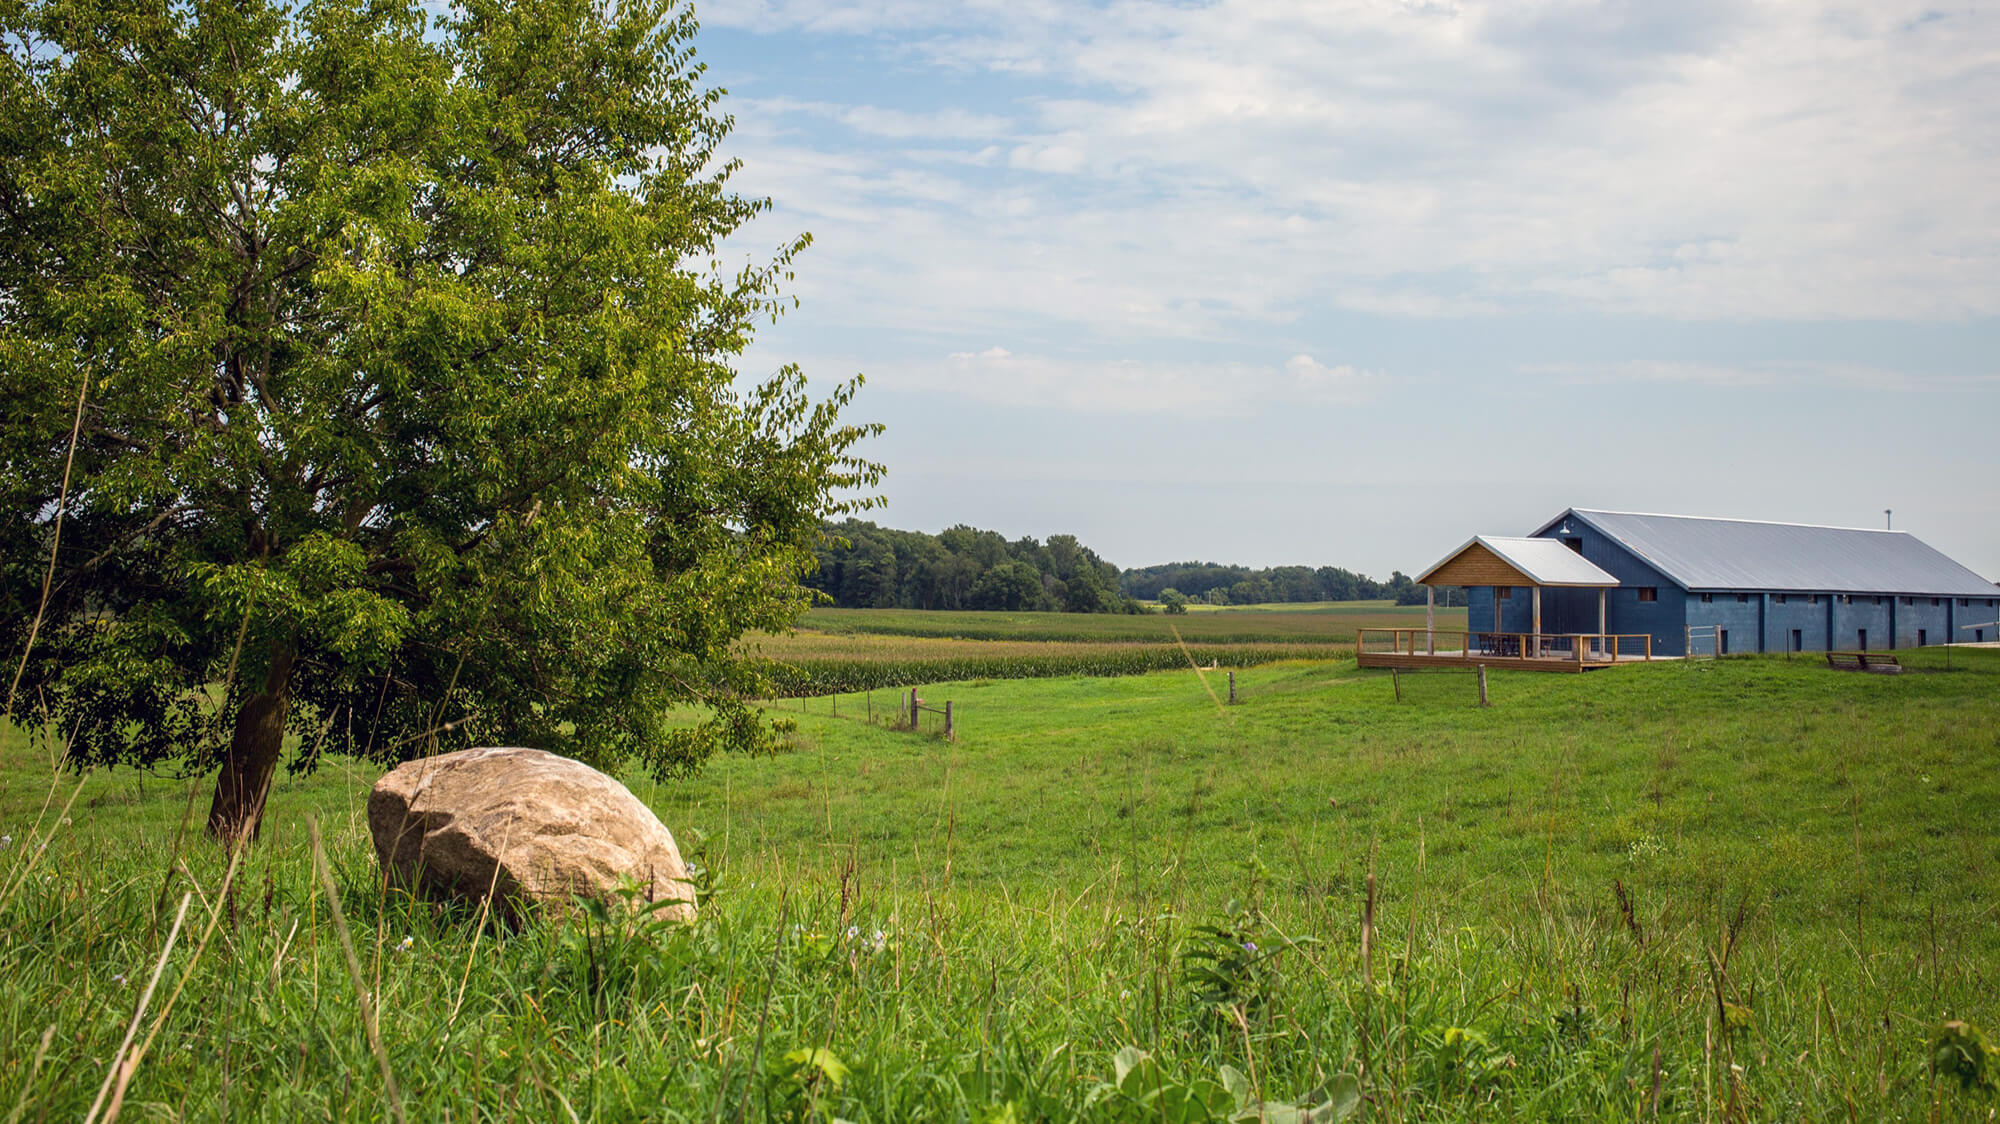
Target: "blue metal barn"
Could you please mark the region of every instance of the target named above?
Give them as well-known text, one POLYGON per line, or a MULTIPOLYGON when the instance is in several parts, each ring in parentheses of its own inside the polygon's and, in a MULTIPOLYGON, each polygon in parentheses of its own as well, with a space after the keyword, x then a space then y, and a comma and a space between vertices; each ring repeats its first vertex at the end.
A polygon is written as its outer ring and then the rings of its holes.
POLYGON ((1596 652, 1606 634, 1649 636, 1652 655, 1888 649, 2000 639, 1994 622, 2000 614, 2000 588, 1906 532, 1569 509, 1525 538, 1476 537, 1425 573, 1419 582, 1467 586, 1469 630, 1514 635, 1548 636, 1599 637, 1576 645, 1596 652))

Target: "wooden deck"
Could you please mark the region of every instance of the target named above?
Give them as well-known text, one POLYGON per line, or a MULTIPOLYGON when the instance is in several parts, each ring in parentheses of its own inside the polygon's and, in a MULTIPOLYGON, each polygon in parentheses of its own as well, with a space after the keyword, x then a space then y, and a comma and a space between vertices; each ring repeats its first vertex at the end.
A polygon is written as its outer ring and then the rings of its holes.
POLYGON ((1357 639, 1357 662, 1362 668, 1430 669, 1441 668, 1469 669, 1480 666, 1496 669, 1578 673, 1653 660, 1649 634, 1527 634, 1388 628, 1360 630, 1357 639))

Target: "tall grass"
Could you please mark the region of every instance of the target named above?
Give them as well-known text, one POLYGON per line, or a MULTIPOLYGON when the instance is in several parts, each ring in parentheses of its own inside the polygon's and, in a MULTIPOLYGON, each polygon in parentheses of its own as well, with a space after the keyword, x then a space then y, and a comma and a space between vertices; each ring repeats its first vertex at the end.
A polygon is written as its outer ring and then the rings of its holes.
POLYGON ((381 1120, 396 1082, 411 1120, 1194 1120, 1309 1103, 1351 1120, 1986 1120, 2000 1099, 1933 1071, 1932 1050, 1947 1019, 1995 1026, 2000 785, 1991 768, 1998 662, 1881 679, 1756 659, 1547 677, 1494 675, 1494 708, 1478 710, 1463 679, 1407 676, 1400 706, 1384 681, 1335 664, 1241 673, 1242 705, 1217 710, 1190 674, 953 686, 973 716, 956 746, 808 714, 784 756, 723 761, 693 784, 634 787, 658 807, 710 878, 696 925, 656 926, 604 909, 508 932, 475 911, 412 899, 380 882, 356 798, 374 774, 337 762, 274 793, 265 839, 238 859, 177 834, 190 783, 113 773, 48 799, 47 758, 17 753, 0 773, 1 869, 21 876, 0 911, 0 1104, 21 1120, 82 1118, 117 1059, 155 965, 158 997, 183 990, 124 1092, 129 1118, 381 1120), (166 952, 181 901, 191 902, 179 940, 166 952), (376 1055, 362 995, 379 1015, 376 1055), (41 835, 22 827, 47 800, 41 835), (308 818, 322 827, 322 877, 308 818))

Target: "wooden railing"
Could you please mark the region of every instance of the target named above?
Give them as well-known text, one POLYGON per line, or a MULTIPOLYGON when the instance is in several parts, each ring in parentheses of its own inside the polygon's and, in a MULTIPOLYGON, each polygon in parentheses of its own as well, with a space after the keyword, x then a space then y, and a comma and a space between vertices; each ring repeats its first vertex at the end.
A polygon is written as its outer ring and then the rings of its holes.
POLYGON ((1583 663, 1652 658, 1650 634, 1526 633, 1409 628, 1362 628, 1357 635, 1357 653, 1364 654, 1428 655, 1443 659, 1464 659, 1472 663, 1481 658, 1540 659, 1583 663))

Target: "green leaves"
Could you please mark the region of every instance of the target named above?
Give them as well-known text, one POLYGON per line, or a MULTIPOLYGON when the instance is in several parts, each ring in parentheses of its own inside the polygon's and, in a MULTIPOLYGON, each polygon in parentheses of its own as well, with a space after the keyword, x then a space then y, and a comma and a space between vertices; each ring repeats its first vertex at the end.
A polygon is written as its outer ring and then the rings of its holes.
POLYGON ((828 1107, 837 1102, 840 1091, 850 1077, 850 1070, 833 1052, 823 1047, 800 1047, 768 1062, 765 1078, 773 1117, 780 1120, 797 1121, 826 1118, 828 1107))
POLYGON ((1948 1020, 1942 1024, 1932 1043, 1933 1070, 1942 1078, 1955 1080, 1966 1091, 2000 1092, 2000 1048, 1996 1048, 1977 1025, 1963 1020, 1948 1020))
POLYGON ((1149 1052, 1128 1044, 1113 1057, 1114 1081, 1099 1084, 1084 1101, 1093 1118, 1117 1124, 1250 1124, 1331 1124, 1351 1118, 1362 1104, 1358 1078, 1342 1073, 1295 1102, 1261 1101, 1247 1076, 1230 1065, 1221 1066, 1213 1079, 1201 1075, 1181 1080, 1168 1073, 1149 1052))
POLYGON ((490 741, 549 744, 607 766, 637 756, 664 774, 692 768, 717 748, 760 740, 736 696, 749 674, 730 651, 743 630, 784 628, 806 602, 799 588, 823 519, 862 507, 881 470, 852 451, 879 427, 842 423, 859 380, 815 401, 795 368, 739 393, 732 363, 760 317, 776 312, 800 237, 766 265, 728 276, 703 270, 715 246, 765 206, 732 194, 719 148, 729 128, 694 59, 692 10, 671 0, 605 6, 580 0, 467 1, 434 23, 414 0, 154 5, 136 0, 34 0, 1 11, 0 160, 0 503, 0 627, 18 652, 38 587, 79 378, 91 386, 43 649, 23 690, 43 692, 87 759, 201 753, 177 709, 223 677, 237 652, 295 651, 293 725, 355 730, 351 750, 490 741), (160 672, 124 719, 104 692, 140 666, 160 672), (669 731, 664 712, 690 701, 710 704, 713 721, 669 731))

